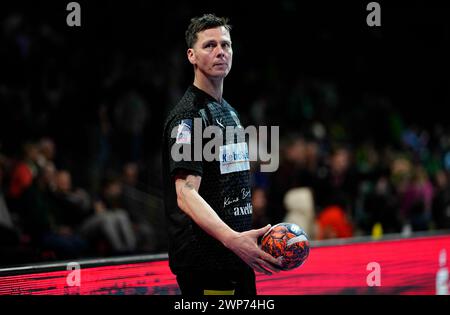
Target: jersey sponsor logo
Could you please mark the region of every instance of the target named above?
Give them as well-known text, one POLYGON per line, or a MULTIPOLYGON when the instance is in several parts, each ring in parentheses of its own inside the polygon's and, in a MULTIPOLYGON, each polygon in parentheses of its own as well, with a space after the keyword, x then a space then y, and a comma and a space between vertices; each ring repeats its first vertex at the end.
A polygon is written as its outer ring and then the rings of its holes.
POLYGON ((247 215, 252 214, 252 205, 251 203, 247 203, 245 206, 241 207, 234 207, 234 215, 236 216, 247 215))
POLYGON ((224 120, 221 118, 216 118, 216 122, 221 128, 225 129, 225 127, 222 122, 224 120))
POLYGON ((191 144, 192 119, 183 119, 178 126, 178 128, 176 138, 176 144, 191 144))
POLYGON ((249 202, 248 201, 245 205, 239 206, 229 207, 224 209, 224 213, 229 216, 238 216, 251 215, 253 211, 252 206, 253 205, 249 202))
POLYGON ((242 142, 238 143, 234 143, 220 146, 220 168, 221 174, 234 173, 232 172, 246 171, 250 169, 249 156, 247 144, 246 142, 242 142))
POLYGON ((231 197, 229 196, 225 196, 224 199, 224 207, 226 207, 241 200, 246 200, 247 198, 251 198, 251 190, 248 188, 242 188, 240 194, 236 196, 231 197))

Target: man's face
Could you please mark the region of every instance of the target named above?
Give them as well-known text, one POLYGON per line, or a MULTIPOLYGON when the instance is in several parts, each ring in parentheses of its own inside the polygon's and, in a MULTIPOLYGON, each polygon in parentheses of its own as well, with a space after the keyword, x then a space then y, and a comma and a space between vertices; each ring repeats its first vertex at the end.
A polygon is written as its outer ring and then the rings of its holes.
POLYGON ((70 192, 71 188, 72 188, 71 184, 71 176, 69 172, 65 171, 59 171, 56 176, 56 182, 57 188, 62 192, 66 192, 64 193, 70 192))
POLYGON ((224 78, 230 71, 232 63, 232 51, 230 35, 224 26, 208 29, 197 33, 197 42, 195 43, 193 48, 188 49, 188 58, 191 63, 196 66, 196 69, 202 72, 206 76, 210 78, 224 78))

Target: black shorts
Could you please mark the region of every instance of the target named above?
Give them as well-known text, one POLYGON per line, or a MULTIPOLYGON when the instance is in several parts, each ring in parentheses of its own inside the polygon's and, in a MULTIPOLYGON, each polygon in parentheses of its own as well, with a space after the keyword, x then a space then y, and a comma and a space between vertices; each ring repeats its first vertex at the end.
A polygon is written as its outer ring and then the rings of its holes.
POLYGON ((257 294, 256 289, 256 282, 254 270, 250 269, 238 272, 232 271, 202 272, 183 272, 177 274, 177 281, 181 291, 182 295, 191 296, 216 295, 254 296, 257 294))

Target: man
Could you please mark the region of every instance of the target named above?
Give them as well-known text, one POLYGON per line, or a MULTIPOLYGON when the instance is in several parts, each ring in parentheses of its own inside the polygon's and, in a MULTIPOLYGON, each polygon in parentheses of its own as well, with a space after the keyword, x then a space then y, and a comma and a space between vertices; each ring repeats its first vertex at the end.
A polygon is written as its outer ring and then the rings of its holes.
POLYGON ((224 79, 230 71, 232 63, 232 50, 228 20, 211 14, 207 14, 198 18, 193 18, 186 32, 187 56, 194 69, 194 81, 182 98, 169 114, 165 123, 163 151, 163 169, 165 193, 165 204, 169 238, 169 261, 172 272, 177 275, 177 281, 183 294, 192 295, 224 294, 247 295, 255 295, 256 291, 254 270, 267 274, 278 273, 281 262, 260 249, 257 244, 257 239, 270 229, 270 225, 257 230, 251 230, 252 219, 248 152, 242 155, 236 154, 238 150, 246 149, 246 143, 236 143, 235 139, 227 139, 224 130, 227 126, 241 127, 237 113, 222 97, 224 79), (220 151, 231 153, 230 157, 236 156, 247 157, 236 161, 216 160, 208 161, 204 158, 176 161, 172 155, 174 145, 182 146, 183 150, 191 149, 192 157, 196 147, 195 142, 203 140, 195 136, 193 124, 201 120, 202 130, 211 126, 223 131, 224 139, 220 151))

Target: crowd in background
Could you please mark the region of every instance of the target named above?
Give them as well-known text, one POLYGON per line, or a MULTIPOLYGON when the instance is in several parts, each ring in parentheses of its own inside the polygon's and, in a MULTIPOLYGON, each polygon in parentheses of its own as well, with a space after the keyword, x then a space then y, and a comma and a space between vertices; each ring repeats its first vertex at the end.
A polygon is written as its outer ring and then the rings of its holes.
MULTIPOLYGON (((165 115, 178 99, 192 80, 192 71, 184 58, 183 36, 177 38, 168 52, 161 48, 172 42, 170 38, 162 38, 155 53, 150 46, 135 46, 136 38, 127 39, 127 31, 117 28, 118 36, 99 38, 97 32, 60 30, 50 21, 31 19, 28 15, 17 10, 1 15, 0 55, 0 263, 11 264, 57 259, 165 252, 167 244, 161 193, 161 157, 162 127, 165 115)), ((397 98, 384 91, 372 91, 353 86, 349 87, 335 79, 317 74, 297 72, 288 77, 272 67, 281 61, 269 56, 263 65, 256 62, 251 69, 251 55, 237 39, 236 65, 225 82, 224 97, 239 111, 243 125, 280 126, 279 169, 272 173, 260 173, 259 162, 251 163, 254 228, 284 221, 298 223, 312 239, 322 239, 450 229, 450 129, 443 123, 424 124, 414 119, 397 98)), ((186 22, 180 12, 185 8, 187 17, 192 13, 184 7, 170 13, 175 21, 186 22)), ((163 26, 168 33, 182 30, 171 23, 163 26)))
POLYGON ((72 171, 58 166, 54 159, 56 146, 51 138, 42 138, 38 142, 24 142, 22 154, 17 159, 1 155, 0 190, 0 226, 2 234, 2 259, 6 261, 10 259, 67 259, 76 257, 103 256, 154 252, 161 249, 157 243, 154 224, 157 223, 151 213, 151 201, 146 194, 144 188, 139 187, 139 166, 132 162, 124 164, 120 174, 106 174, 95 193, 90 193, 84 188, 75 186, 72 179, 72 171))

